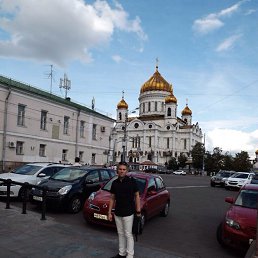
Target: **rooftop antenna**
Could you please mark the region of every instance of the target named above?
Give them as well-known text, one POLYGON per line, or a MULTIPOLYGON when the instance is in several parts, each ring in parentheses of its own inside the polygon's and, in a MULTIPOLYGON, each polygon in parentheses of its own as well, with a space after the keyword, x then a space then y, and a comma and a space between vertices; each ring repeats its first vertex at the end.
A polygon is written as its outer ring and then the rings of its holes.
POLYGON ((61 77, 60 80, 59 88, 64 88, 65 90, 65 99, 67 99, 67 93, 69 89, 70 91, 71 87, 71 80, 69 80, 65 72, 64 74, 64 78, 62 79, 61 77))
POLYGON ((52 64, 48 66, 50 66, 50 70, 49 74, 48 72, 44 74, 47 75, 47 78, 50 79, 50 94, 52 94, 52 90, 53 80, 54 79, 53 76, 53 65, 52 64))

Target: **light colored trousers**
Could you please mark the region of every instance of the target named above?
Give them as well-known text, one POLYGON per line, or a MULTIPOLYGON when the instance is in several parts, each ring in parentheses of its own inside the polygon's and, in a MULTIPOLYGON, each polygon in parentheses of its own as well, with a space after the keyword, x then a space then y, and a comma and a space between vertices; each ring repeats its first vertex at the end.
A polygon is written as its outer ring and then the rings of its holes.
POLYGON ((124 217, 116 216, 115 214, 115 220, 117 229, 119 244, 119 254, 128 258, 133 258, 134 254, 134 240, 132 232, 132 228, 134 215, 132 215, 124 217))

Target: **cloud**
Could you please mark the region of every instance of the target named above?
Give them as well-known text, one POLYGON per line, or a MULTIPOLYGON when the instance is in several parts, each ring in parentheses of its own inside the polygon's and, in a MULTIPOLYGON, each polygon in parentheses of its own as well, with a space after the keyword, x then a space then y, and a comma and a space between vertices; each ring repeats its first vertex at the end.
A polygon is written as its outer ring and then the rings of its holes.
POLYGON ((122 57, 118 55, 113 55, 112 58, 116 63, 120 63, 122 61, 122 57))
POLYGON ((20 0, 2 0, 0 11, 0 30, 4 31, 9 36, 4 38, 0 39, 0 56, 43 61, 51 61, 58 65, 63 65, 74 60, 79 60, 82 62, 89 62, 93 59, 90 50, 108 44, 111 40, 115 30, 119 30, 123 32, 132 33, 136 34, 141 42, 148 39, 142 28, 140 18, 129 19, 129 15, 120 4, 115 3, 114 7, 110 6, 107 1, 96 0, 92 5, 86 3, 82 0, 46 0, 42 1, 20 0))
POLYGON ((222 42, 220 43, 216 49, 217 52, 225 51, 233 47, 233 46, 238 39, 242 37, 242 35, 238 34, 239 35, 234 35, 226 39, 222 42))
POLYGON ((228 17, 229 17, 234 13, 238 11, 241 4, 242 4, 247 1, 245 0, 241 1, 240 1, 237 3, 228 8, 222 10, 216 13, 213 13, 209 14, 203 18, 195 20, 193 25, 193 29, 197 32, 201 34, 206 34, 217 29, 218 29, 225 25, 221 19, 228 17))
POLYGON ((216 128, 212 130, 207 132, 206 137, 206 148, 207 150, 212 151, 214 147, 219 147, 224 151, 228 151, 232 154, 238 153, 242 151, 244 151, 248 152, 250 157, 254 159, 255 153, 255 151, 258 147, 258 130, 251 132, 250 133, 231 129, 222 129, 216 128))
POLYGON ((256 12, 258 10, 252 9, 248 9, 250 10, 246 11, 245 15, 251 15, 251 14, 256 12))

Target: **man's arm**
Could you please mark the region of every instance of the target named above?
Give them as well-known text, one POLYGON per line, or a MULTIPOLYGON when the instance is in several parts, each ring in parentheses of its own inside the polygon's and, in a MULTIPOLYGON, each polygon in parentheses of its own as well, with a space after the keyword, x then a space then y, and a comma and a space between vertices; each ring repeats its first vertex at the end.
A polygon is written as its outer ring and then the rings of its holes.
POLYGON ((136 211, 137 215, 139 215, 140 217, 141 213, 140 200, 140 196, 138 190, 135 194, 135 199, 136 211))
POLYGON ((111 193, 109 204, 108 215, 108 220, 111 221, 112 221, 112 216, 111 212, 115 201, 115 195, 111 193))

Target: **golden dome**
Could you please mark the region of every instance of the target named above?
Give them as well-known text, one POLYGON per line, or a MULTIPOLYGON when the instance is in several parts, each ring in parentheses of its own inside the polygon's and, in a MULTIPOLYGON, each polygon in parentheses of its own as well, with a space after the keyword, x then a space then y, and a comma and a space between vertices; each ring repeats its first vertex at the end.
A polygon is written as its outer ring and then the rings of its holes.
POLYGON ((123 98, 122 99, 117 105, 117 109, 128 109, 128 105, 123 98))
POLYGON ((165 98, 165 103, 177 103, 177 99, 173 94, 173 92, 170 92, 172 93, 165 98))
POLYGON ((256 149, 255 154, 258 154, 258 150, 257 151, 256 149))
POLYGON ((172 92, 172 85, 169 84, 161 75, 158 71, 158 66, 156 66, 156 70, 152 77, 142 85, 140 92, 141 93, 143 93, 149 91, 163 91, 172 92))
POLYGON ((188 106, 187 104, 186 107, 182 110, 181 114, 184 115, 192 115, 192 112, 188 106))

